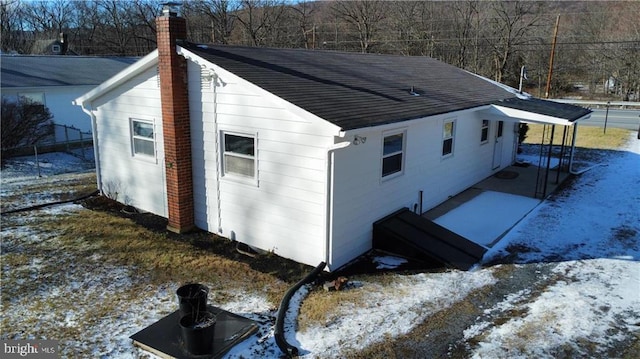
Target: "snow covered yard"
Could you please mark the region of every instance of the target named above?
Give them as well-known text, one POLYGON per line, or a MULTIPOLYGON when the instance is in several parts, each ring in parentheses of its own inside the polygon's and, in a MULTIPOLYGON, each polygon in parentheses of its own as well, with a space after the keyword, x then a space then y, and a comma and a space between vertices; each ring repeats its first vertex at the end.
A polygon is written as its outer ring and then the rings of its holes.
MULTIPOLYGON (((603 159, 602 165, 579 176, 568 188, 544 201, 486 254, 484 264, 469 272, 455 271, 352 276, 348 290, 327 293, 318 287, 304 286, 294 297, 288 316, 287 340, 301 349, 302 357, 432 357, 477 358, 639 357, 640 351, 640 144, 634 132, 627 147, 603 159), (331 308, 318 312, 314 307, 331 308)), ((59 339, 62 357, 136 358, 153 356, 133 346, 129 336, 176 309, 175 291, 181 282, 170 277, 158 284, 137 266, 116 264, 111 254, 98 251, 96 239, 78 238, 73 241, 60 241, 65 226, 41 226, 42 221, 78 216, 88 210, 72 203, 35 211, 2 216, 2 339, 59 339)), ((276 301, 250 284, 225 291, 213 277, 202 282, 212 288, 216 305, 259 322, 259 331, 226 354, 229 358, 281 357, 273 337, 276 301)), ((23 158, 2 170, 2 210, 44 202, 61 196, 51 183, 70 183, 91 173, 73 173, 82 165, 69 165, 75 158, 58 157, 40 179, 25 163, 34 159, 23 158)), ((270 285, 284 294, 285 284, 272 277, 270 285)), ((393 264, 394 258, 380 258, 380 263, 393 264)), ((185 254, 185 262, 195 259, 185 254)), ((247 276, 259 276, 248 270, 247 276)))

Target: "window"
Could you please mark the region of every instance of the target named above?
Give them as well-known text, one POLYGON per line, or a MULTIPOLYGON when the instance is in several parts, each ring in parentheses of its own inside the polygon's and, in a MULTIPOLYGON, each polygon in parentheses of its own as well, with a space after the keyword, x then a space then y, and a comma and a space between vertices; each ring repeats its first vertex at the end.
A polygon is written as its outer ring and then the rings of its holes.
POLYGON ((489 125, 489 121, 487 120, 482 120, 481 133, 481 143, 487 143, 488 141, 489 125))
POLYGON ((53 45, 52 46, 52 52, 57 54, 61 52, 61 46, 56 44, 55 44, 53 45))
POLYGON ((498 137, 498 138, 503 136, 503 133, 504 121, 498 121, 498 125, 496 137, 498 137))
POLYGON ((223 171, 224 175, 238 175, 243 177, 254 178, 256 174, 255 163, 255 137, 252 136, 228 133, 223 133, 223 171))
POLYGON ((45 105, 45 101, 44 94, 43 92, 30 92, 26 93, 19 93, 18 96, 19 97, 21 101, 28 101, 32 103, 37 104, 45 105))
POLYGON ((402 172, 403 163, 404 137, 404 133, 395 133, 383 137, 383 143, 382 170, 382 178, 393 174, 402 172))
POLYGON ((136 156, 140 155, 145 156, 155 157, 156 153, 155 148, 155 140, 154 125, 153 121, 148 121, 135 119, 131 119, 132 137, 132 141, 133 155, 136 156))
POLYGON ((442 155, 447 156, 452 155, 453 151, 454 140, 455 130, 455 120, 446 120, 443 125, 443 138, 442 155))

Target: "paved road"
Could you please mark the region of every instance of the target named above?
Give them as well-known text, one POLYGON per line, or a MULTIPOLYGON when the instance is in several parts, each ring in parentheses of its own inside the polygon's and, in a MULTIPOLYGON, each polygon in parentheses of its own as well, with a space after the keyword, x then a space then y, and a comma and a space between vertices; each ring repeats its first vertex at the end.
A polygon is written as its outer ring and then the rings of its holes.
POLYGON ((631 110, 609 109, 608 116, 606 116, 606 109, 593 109, 593 112, 588 120, 578 122, 582 125, 603 127, 605 122, 605 117, 607 117, 607 128, 620 128, 632 130, 638 130, 640 125, 640 110, 631 110))

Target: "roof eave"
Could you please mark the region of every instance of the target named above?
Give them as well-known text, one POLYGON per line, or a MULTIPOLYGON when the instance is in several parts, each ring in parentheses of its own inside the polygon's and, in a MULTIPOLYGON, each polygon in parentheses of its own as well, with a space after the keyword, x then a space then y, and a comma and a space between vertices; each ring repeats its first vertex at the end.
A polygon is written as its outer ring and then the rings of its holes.
POLYGON ((158 53, 156 49, 150 53, 102 83, 90 91, 72 101, 74 105, 82 106, 86 103, 91 101, 98 97, 99 97, 146 70, 158 62, 158 53))
POLYGON ((544 124, 558 125, 571 126, 577 121, 586 119, 590 117, 590 114, 585 115, 577 119, 569 119, 536 113, 519 109, 492 104, 489 109, 485 110, 489 112, 491 115, 504 116, 506 121, 510 119, 514 122, 520 122, 544 124))

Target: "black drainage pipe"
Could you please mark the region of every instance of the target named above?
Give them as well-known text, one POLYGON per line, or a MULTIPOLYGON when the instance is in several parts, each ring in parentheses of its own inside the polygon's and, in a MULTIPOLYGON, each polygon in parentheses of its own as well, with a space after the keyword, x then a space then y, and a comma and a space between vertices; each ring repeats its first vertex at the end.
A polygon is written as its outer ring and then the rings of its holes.
POLYGON ((0 215, 4 215, 13 213, 29 211, 39 209, 50 206, 79 201, 96 195, 99 193, 99 189, 89 194, 76 198, 68 200, 53 202, 42 204, 21 208, 10 210, 0 213, 0 215))
POLYGON ((315 269, 304 278, 291 287, 285 294, 280 304, 277 315, 274 333, 275 340, 278 347, 287 358, 298 356, 298 348, 288 343, 284 336, 284 324, 286 312, 293 294, 302 286, 310 282, 323 271, 326 265, 326 262, 321 262, 315 269))

